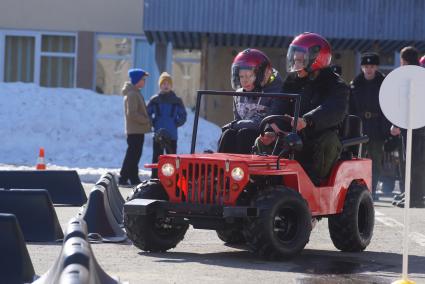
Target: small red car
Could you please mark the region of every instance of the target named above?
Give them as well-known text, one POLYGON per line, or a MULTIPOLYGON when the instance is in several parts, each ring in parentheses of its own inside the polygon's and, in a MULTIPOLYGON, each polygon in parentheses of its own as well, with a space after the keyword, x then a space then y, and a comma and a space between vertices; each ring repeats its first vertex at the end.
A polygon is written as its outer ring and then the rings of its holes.
MULTIPOLYGON (((362 251, 370 244, 374 226, 374 208, 371 193, 371 160, 358 157, 360 144, 367 142, 367 137, 361 135, 361 119, 348 115, 341 130, 341 141, 345 150, 340 159, 335 165, 328 179, 319 186, 315 186, 300 164, 290 157, 300 146, 296 138, 295 126, 291 138, 283 137, 280 146, 283 150, 277 155, 208 153, 164 155, 160 156, 158 164, 149 167, 157 167, 159 179, 145 181, 136 187, 128 202, 124 206, 124 222, 128 237, 132 240, 135 246, 145 251, 166 251, 176 246, 183 239, 190 223, 194 228, 216 230, 219 238, 225 242, 232 244, 245 243, 251 252, 266 259, 278 259, 291 257, 299 253, 308 242, 313 225, 323 217, 328 218, 329 229, 332 241, 337 248, 343 251, 362 251), (289 158, 283 158, 282 152, 289 153, 289 158)), ((245 93, 205 91, 199 91, 192 144, 193 153, 195 142, 201 95, 250 95, 245 93)), ((299 107, 299 95, 283 94, 254 94, 262 96, 276 95, 285 98, 295 99, 299 107)), ((274 119, 280 119, 284 116, 274 116, 264 119, 260 127, 264 130, 264 125, 274 119)), ((297 106, 293 117, 298 117, 297 106)))

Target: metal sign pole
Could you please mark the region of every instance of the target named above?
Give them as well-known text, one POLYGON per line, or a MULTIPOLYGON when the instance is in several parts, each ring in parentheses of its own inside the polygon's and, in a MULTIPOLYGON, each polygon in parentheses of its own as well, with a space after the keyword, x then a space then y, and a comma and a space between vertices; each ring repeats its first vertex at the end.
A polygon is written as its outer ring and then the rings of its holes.
POLYGON ((408 253, 409 243, 410 221, 410 216, 409 212, 410 204, 410 192, 411 170, 411 163, 412 141, 412 116, 414 116, 413 111, 412 102, 414 101, 412 97, 414 95, 411 91, 411 80, 408 80, 404 90, 407 100, 407 105, 408 109, 407 114, 407 130, 406 153, 405 176, 405 196, 404 219, 403 244, 403 255, 402 274, 402 278, 404 281, 408 281, 408 253))
POLYGON ((425 126, 425 116, 421 115, 422 108, 425 103, 425 98, 424 94, 425 86, 425 68, 411 65, 406 65, 398 68, 389 73, 384 80, 381 86, 379 94, 379 100, 381 108, 385 116, 396 126, 407 130, 406 148, 405 163, 405 186, 404 209, 403 246, 402 269, 402 279, 393 282, 393 284, 407 284, 416 283, 408 279, 408 263, 410 223, 410 202, 412 147, 412 135, 413 129, 421 128, 425 126))

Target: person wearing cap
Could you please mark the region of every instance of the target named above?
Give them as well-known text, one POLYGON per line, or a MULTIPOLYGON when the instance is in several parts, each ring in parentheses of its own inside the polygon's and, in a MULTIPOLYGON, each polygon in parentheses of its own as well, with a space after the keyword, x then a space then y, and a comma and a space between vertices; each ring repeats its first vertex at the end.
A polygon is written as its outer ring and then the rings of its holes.
POLYGON ((379 70, 380 59, 378 54, 373 52, 366 52, 361 55, 361 73, 354 78, 350 85, 351 92, 350 99, 350 113, 358 116, 362 119, 363 125, 363 132, 369 137, 369 141, 362 149, 362 155, 372 159, 372 193, 374 200, 378 200, 376 193, 376 189, 378 181, 382 172, 382 161, 384 153, 384 142, 389 134, 388 128, 390 124, 383 114, 379 104, 379 93, 380 87, 385 77, 379 70))
MULTIPOLYGON (((183 102, 175 93, 172 89, 173 84, 171 75, 164 71, 159 78, 158 83, 160 91, 149 100, 147 107, 148 114, 153 124, 154 131, 152 163, 157 163, 159 156, 165 152, 168 154, 175 154, 177 150, 178 133, 177 128, 183 125, 186 121, 187 114, 183 102)), ((151 178, 157 178, 157 169, 152 169, 151 178)))
MULTIPOLYGON (((425 127, 414 129, 412 133, 412 149, 411 172, 411 184, 410 207, 419 208, 425 208, 425 202, 424 198, 425 194, 425 177, 424 173, 425 165, 425 127)), ((407 46, 400 51, 400 66, 413 65, 420 66, 419 57, 419 52, 415 47, 407 46)), ((403 208, 405 203, 404 194, 404 186, 405 164, 401 164, 402 179, 400 187, 401 194, 394 196, 393 205, 403 208)), ((407 132, 404 128, 402 131, 399 127, 392 125, 390 129, 391 136, 402 136, 405 142, 406 140, 407 132)), ((401 149, 402 155, 405 149, 401 149)))
POLYGON ((124 104, 125 122, 125 126, 127 138, 127 145, 128 145, 121 169, 118 184, 124 186, 133 186, 140 183, 138 165, 141 157, 144 140, 144 134, 151 131, 151 122, 148 114, 143 96, 140 91, 145 85, 145 78, 150 75, 142 69, 130 69, 128 73, 130 81, 124 83, 122 90, 124 104))

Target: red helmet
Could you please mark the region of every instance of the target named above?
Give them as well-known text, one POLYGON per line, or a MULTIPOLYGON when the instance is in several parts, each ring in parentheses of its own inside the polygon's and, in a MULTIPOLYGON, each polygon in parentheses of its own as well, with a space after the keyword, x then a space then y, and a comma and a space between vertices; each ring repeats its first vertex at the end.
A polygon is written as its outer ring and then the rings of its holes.
POLYGON ((236 90, 242 87, 240 82, 239 71, 242 70, 253 70, 255 75, 254 88, 261 88, 267 68, 271 68, 271 63, 268 57, 264 53, 259 50, 255 49, 246 49, 237 54, 233 61, 231 69, 231 79, 232 89, 236 90))
POLYGON ((421 57, 419 61, 419 63, 421 67, 425 67, 425 55, 421 57))
POLYGON ((329 43, 325 38, 318 34, 306 32, 301 34, 294 38, 288 49, 287 56, 287 71, 290 72, 298 71, 304 69, 308 72, 310 72, 324 68, 329 66, 331 61, 331 47, 329 43))

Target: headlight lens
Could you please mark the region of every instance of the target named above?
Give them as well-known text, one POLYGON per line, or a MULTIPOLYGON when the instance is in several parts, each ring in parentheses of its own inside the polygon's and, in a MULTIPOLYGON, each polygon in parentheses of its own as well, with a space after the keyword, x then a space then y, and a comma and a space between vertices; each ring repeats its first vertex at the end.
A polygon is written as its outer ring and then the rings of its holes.
POLYGON ((169 163, 166 163, 162 165, 161 170, 161 171, 163 175, 168 177, 173 175, 175 170, 175 169, 173 165, 169 163))
POLYGON ((236 181, 240 181, 242 180, 244 176, 244 172, 242 168, 238 167, 236 167, 232 170, 231 174, 232 178, 236 181))

